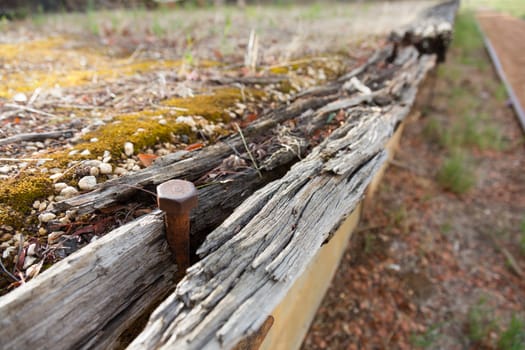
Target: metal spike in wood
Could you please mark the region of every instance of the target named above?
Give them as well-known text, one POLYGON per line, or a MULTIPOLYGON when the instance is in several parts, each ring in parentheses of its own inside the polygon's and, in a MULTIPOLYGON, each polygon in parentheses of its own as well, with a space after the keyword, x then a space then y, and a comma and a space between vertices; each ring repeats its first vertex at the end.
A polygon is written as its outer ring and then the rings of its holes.
POLYGON ((184 274, 190 263, 189 241, 190 213, 191 209, 197 206, 198 201, 197 197, 198 193, 193 183, 183 180, 170 180, 157 186, 157 197, 158 207, 165 212, 166 237, 169 245, 175 256, 177 267, 181 274, 184 274))

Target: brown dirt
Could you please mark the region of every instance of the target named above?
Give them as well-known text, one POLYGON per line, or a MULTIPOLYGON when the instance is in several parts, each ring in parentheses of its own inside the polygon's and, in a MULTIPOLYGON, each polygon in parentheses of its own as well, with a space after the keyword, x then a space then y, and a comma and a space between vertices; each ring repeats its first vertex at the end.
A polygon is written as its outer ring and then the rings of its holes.
POLYGON ((514 115, 505 105, 505 101, 498 101, 491 97, 497 77, 488 64, 489 59, 482 48, 473 56, 485 61, 484 66, 467 66, 461 62, 461 50, 456 48, 450 53, 448 62, 438 72, 439 80, 429 79, 420 94, 418 104, 423 113, 421 117, 408 120, 395 162, 388 169, 376 197, 364 212, 362 222, 357 230, 303 343, 302 349, 499 349, 498 341, 513 314, 523 320, 525 307, 525 277, 521 275, 525 269, 525 240, 525 151, 522 132, 514 115), (460 99, 465 105, 469 95, 476 113, 490 115, 489 123, 496 123, 507 145, 501 149, 487 149, 475 146, 467 148, 475 171, 476 183, 472 189, 461 196, 445 190, 438 183, 436 173, 450 152, 428 133, 433 121, 437 120, 449 131, 462 117, 462 111, 452 102, 458 86, 466 95, 460 99), (441 74, 443 68, 454 74, 441 74))
POLYGON ((520 103, 522 110, 525 110, 525 76, 524 72, 525 62, 525 41, 522 39, 525 38, 525 21, 505 14, 490 12, 482 12, 477 15, 477 19, 483 32, 487 36, 495 50, 500 61, 506 77, 520 103))

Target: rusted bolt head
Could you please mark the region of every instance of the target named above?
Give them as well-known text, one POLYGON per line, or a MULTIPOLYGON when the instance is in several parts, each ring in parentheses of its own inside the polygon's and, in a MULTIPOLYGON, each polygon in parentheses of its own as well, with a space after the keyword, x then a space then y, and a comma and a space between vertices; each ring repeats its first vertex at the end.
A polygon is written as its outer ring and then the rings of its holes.
POLYGON ((198 199, 197 198, 197 191, 192 182, 181 180, 170 180, 157 186, 157 195, 158 207, 162 210, 171 214, 188 213, 193 208, 197 206, 198 199))

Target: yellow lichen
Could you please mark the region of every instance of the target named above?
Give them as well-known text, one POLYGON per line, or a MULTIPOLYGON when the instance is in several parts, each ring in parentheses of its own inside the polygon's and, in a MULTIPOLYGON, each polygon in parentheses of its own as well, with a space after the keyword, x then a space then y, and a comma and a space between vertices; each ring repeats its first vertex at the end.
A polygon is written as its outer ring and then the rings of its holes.
MULTIPOLYGON (((116 58, 104 53, 103 49, 94 49, 75 46, 65 37, 53 37, 45 39, 13 44, 0 44, 0 59, 4 64, 4 69, 0 69, 0 74, 3 78, 4 83, 0 88, 0 97, 9 98, 20 92, 31 92, 37 88, 69 87, 76 86, 100 80, 111 81, 125 76, 152 71, 179 68, 182 64, 182 60, 152 60, 134 61, 127 58, 116 58)), ((200 67, 210 67, 219 64, 212 61, 201 60, 196 63, 200 67)))
POLYGON ((0 202, 19 212, 26 214, 30 212, 32 204, 36 199, 44 197, 48 195, 52 189, 52 181, 47 176, 31 174, 21 174, 19 177, 1 182, 0 185, 0 202))

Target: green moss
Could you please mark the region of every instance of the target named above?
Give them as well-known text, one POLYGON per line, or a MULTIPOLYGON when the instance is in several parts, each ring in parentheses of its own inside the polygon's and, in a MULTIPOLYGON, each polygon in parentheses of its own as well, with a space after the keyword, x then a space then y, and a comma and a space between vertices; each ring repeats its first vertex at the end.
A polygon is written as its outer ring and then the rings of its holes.
POLYGON ((30 212, 33 202, 37 199, 47 196, 52 190, 52 181, 47 176, 31 174, 22 174, 17 178, 2 182, 0 185, 0 202, 19 212, 26 214, 30 212))
POLYGON ((345 71, 346 67, 344 64, 344 55, 336 54, 319 57, 305 57, 305 58, 266 68, 270 73, 278 75, 286 75, 292 72, 300 72, 305 69, 323 70, 328 80, 337 78, 345 71))
MULTIPOLYGON (((225 110, 225 108, 232 107, 237 102, 242 101, 242 93, 240 89, 236 88, 222 88, 214 90, 211 94, 204 94, 195 96, 191 98, 174 98, 163 101, 162 105, 184 109, 186 110, 178 113, 181 115, 196 115, 201 116, 213 122, 224 121, 229 121, 229 115, 225 110)), ((248 89, 244 89, 244 94, 254 95, 254 90, 248 89)))

